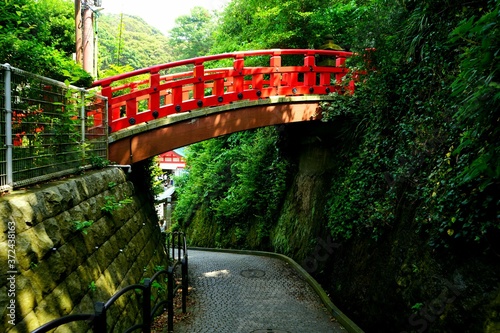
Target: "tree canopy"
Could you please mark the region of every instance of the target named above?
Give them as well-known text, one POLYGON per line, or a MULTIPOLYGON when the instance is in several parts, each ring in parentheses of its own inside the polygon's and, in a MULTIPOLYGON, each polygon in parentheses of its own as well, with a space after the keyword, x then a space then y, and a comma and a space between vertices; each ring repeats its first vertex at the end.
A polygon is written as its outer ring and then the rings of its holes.
POLYGON ((159 30, 149 25, 141 18, 124 14, 107 14, 105 13, 98 16, 99 56, 98 58, 100 77, 106 77, 106 71, 113 67, 119 67, 124 66, 129 70, 142 68, 158 64, 169 62, 173 60, 172 53, 168 45, 168 38, 162 34, 159 30))
POLYGON ((74 43, 74 8, 73 1, 65 0, 46 0, 42 1, 26 0, 12 0, 0 2, 0 60, 18 68, 55 79, 63 81, 68 78, 73 78, 75 84, 87 86, 92 82, 92 78, 79 66, 73 61, 74 43))
POLYGON ((190 15, 185 15, 178 17, 175 21, 175 25, 170 31, 168 44, 175 60, 186 59, 206 55, 210 52, 213 41, 213 31, 215 28, 215 17, 206 9, 202 7, 195 7, 191 10, 190 15))

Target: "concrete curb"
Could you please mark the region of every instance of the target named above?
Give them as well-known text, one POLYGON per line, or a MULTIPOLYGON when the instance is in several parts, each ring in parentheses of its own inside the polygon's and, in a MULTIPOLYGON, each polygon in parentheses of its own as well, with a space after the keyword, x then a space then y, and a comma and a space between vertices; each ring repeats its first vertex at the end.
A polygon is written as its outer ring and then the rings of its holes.
POLYGON ((238 254, 245 254, 275 258, 276 258, 286 262, 292 266, 311 286, 319 296, 325 306, 341 325, 350 333, 364 333, 364 331, 360 328, 337 307, 333 304, 324 290, 318 282, 305 270, 296 262, 292 259, 284 255, 271 252, 247 250, 224 249, 193 247, 188 247, 188 249, 204 251, 220 252, 224 252, 238 254))

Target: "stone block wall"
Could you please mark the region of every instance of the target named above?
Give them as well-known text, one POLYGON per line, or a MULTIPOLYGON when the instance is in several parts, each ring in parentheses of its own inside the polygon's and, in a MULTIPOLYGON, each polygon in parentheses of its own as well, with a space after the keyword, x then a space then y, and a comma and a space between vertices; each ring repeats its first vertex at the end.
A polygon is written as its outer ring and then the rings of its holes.
MULTIPOLYGON (((158 266, 167 266, 166 259, 161 243, 161 237, 154 208, 147 203, 134 191, 134 187, 120 168, 107 168, 80 176, 16 192, 0 198, 0 311, 1 315, 0 332, 29 332, 45 323, 68 314, 93 313, 95 301, 106 301, 121 288, 140 282, 145 277, 151 277, 158 266), (93 220, 91 226, 82 230, 76 230, 76 223, 93 220), (115 208, 111 213, 103 212, 102 207, 115 208), (120 201, 130 197, 130 202, 120 205, 120 201)), ((137 302, 141 295, 133 291, 121 297, 108 312, 108 327, 120 331, 141 320, 141 312, 137 302)), ((89 327, 86 321, 62 326, 55 332, 87 332, 89 327)))

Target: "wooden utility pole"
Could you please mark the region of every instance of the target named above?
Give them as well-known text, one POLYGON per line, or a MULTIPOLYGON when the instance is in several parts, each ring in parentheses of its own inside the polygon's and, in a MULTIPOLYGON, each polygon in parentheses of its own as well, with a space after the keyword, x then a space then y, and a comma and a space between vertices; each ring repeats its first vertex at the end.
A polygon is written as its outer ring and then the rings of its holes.
POLYGON ((74 12, 75 20, 75 39, 76 45, 75 60, 78 64, 82 64, 83 62, 82 49, 83 51, 82 44, 82 22, 81 17, 82 19, 81 4, 81 0, 75 0, 75 14, 74 12))
POLYGON ((92 75, 94 75, 94 63, 93 59, 94 55, 94 41, 93 18, 93 13, 88 4, 89 3, 84 4, 83 12, 82 25, 83 29, 82 33, 83 55, 83 69, 92 75))
POLYGON ((89 0, 75 0, 75 30, 76 52, 75 61, 83 67, 83 69, 93 76, 96 77, 96 48, 95 50, 96 39, 94 31, 94 10, 91 6, 89 0))

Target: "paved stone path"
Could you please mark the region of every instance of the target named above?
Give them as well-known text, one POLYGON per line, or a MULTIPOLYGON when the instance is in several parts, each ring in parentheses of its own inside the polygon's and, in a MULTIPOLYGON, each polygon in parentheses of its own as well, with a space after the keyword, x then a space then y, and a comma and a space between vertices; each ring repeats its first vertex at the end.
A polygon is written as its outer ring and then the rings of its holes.
POLYGON ((318 296, 305 280, 286 263, 278 259, 252 255, 190 250, 189 255, 189 266, 190 284, 193 288, 189 296, 194 299, 194 304, 188 311, 193 313, 189 319, 175 324, 174 333, 315 333, 346 332, 344 328, 331 317, 318 296))

